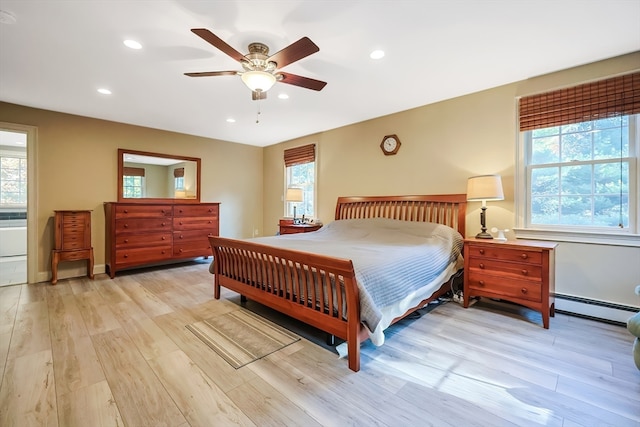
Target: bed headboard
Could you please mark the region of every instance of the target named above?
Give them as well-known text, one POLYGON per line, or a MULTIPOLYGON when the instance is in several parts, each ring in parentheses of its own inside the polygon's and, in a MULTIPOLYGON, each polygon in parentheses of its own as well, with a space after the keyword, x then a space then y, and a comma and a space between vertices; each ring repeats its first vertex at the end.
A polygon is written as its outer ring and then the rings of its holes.
POLYGON ((458 230, 465 237, 466 199, 466 194, 448 194, 442 195, 389 196, 339 197, 337 201, 335 216, 335 220, 346 219, 369 218, 385 218, 396 219, 405 221, 432 222, 443 224, 458 230))

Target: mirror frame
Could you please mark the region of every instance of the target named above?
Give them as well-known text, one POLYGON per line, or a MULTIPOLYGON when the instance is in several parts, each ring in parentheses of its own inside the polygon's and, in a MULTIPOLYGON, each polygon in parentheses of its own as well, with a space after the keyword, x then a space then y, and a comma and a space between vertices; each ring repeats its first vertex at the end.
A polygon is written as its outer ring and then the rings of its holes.
POLYGON ((117 201, 120 203, 124 202, 129 203, 155 203, 159 202, 166 203, 200 203, 201 195, 201 159, 199 158, 142 151, 123 149, 118 149, 118 164, 117 201), (123 198, 123 181, 124 159, 125 154, 141 155, 144 156, 174 159, 184 161, 192 161, 196 163, 196 197, 187 199, 175 198, 123 198))

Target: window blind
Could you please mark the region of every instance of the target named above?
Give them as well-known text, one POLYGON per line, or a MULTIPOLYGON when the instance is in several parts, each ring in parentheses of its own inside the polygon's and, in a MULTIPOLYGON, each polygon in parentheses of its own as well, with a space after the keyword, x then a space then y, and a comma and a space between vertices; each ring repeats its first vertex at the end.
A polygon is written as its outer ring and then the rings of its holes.
POLYGON ((309 163, 315 161, 315 144, 308 144, 310 145, 301 146, 284 150, 284 158, 285 166, 288 167, 300 164, 309 163))
POLYGON ((184 168, 177 168, 175 169, 174 170, 174 178, 184 177, 184 168))
POLYGON ((633 73, 545 93, 523 97, 519 101, 519 111, 520 131, 525 131, 581 122, 615 116, 635 114, 640 113, 640 72, 633 73))
POLYGON ((145 175, 145 169, 143 168, 129 167, 124 167, 123 170, 123 175, 126 176, 139 176, 144 177, 145 175))

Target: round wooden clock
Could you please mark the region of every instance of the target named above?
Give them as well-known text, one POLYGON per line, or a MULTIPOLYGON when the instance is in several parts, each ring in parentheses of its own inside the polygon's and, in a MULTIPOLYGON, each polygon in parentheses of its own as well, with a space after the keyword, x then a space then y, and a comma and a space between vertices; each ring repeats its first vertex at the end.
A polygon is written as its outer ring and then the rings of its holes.
POLYGON ((385 155, 395 155, 398 151, 401 145, 399 138, 395 135, 388 135, 384 137, 380 145, 382 150, 385 155))

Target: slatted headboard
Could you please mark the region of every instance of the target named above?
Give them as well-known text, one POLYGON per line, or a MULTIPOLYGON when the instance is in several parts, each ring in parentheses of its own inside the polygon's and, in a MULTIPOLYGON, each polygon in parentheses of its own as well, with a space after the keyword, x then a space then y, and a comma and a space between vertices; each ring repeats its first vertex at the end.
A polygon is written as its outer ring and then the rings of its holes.
POLYGON ((337 201, 335 216, 336 220, 345 219, 368 218, 385 218, 396 219, 405 221, 432 222, 443 224, 456 229, 465 237, 466 199, 466 194, 448 194, 442 195, 389 196, 339 197, 337 201))

